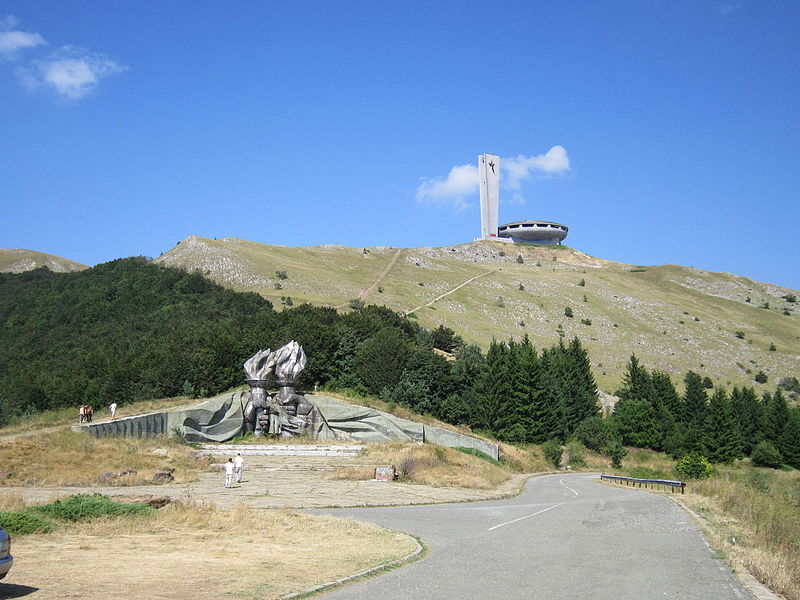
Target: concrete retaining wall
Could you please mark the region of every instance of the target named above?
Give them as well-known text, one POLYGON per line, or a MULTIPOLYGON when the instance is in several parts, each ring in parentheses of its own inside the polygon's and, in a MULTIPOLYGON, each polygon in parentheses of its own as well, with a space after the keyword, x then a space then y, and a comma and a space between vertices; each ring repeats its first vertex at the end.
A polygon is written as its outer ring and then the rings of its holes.
POLYGON ((430 425, 424 425, 424 441, 428 443, 432 443, 448 447, 464 447, 478 450, 488 455, 494 459, 499 461, 499 445, 462 434, 430 425))
POLYGON ((117 437, 154 437, 170 433, 169 422, 169 412, 158 412, 122 418, 109 421, 71 426, 72 431, 78 432, 85 431, 96 437, 112 436, 117 437))

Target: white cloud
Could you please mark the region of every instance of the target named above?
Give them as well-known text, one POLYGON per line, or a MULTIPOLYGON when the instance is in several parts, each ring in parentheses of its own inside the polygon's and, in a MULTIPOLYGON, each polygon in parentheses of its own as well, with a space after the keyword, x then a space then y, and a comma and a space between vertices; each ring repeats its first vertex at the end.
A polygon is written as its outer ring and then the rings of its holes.
MULTIPOLYGON (((570 170, 569 158, 566 149, 559 145, 555 145, 547 153, 533 156, 502 157, 500 161, 502 173, 500 185, 513 191, 511 195, 503 198, 504 203, 522 204, 526 201, 520 192, 523 182, 532 179, 534 173, 552 175, 570 170)), ((479 176, 477 164, 469 164, 453 167, 446 178, 422 178, 416 192, 417 201, 452 205, 457 210, 464 210, 469 204, 468 197, 477 193, 479 186, 479 176)))
POLYGON ((33 61, 32 67, 25 72, 26 83, 31 87, 47 86, 53 89, 62 96, 73 100, 82 98, 92 93, 97 87, 101 79, 126 71, 127 67, 120 65, 102 54, 92 52, 73 46, 65 46, 45 60, 33 61))
POLYGON ((744 0, 738 0, 736 1, 724 2, 718 5, 718 12, 723 15, 727 15, 739 10, 744 6, 744 0))
POLYGON ((446 178, 422 178, 416 193, 417 200, 421 202, 427 201, 437 203, 450 204, 458 210, 463 210, 467 205, 465 197, 476 192, 479 186, 479 175, 477 165, 468 164, 453 167, 446 178))
POLYGON ((506 175, 504 185, 513 190, 519 190, 523 181, 531 179, 533 170, 549 174, 561 173, 570 169, 569 158, 566 149, 559 145, 555 145, 545 154, 527 157, 523 155, 501 159, 501 168, 506 175))
POLYGON ((18 21, 13 15, 9 15, 0 20, 0 56, 10 57, 14 57, 19 50, 35 47, 46 43, 44 39, 40 34, 21 31, 12 29, 17 25, 18 21))

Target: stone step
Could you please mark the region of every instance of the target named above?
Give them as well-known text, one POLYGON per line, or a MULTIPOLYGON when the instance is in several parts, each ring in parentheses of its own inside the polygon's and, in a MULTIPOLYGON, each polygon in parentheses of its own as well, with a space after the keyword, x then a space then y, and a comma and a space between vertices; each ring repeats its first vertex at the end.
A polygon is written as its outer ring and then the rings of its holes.
POLYGON ((315 456, 330 457, 351 457, 359 455, 365 448, 365 446, 334 446, 288 445, 275 446, 271 445, 228 445, 202 444, 199 451, 204 454, 228 456, 239 454, 246 456, 294 456, 311 457, 315 456))

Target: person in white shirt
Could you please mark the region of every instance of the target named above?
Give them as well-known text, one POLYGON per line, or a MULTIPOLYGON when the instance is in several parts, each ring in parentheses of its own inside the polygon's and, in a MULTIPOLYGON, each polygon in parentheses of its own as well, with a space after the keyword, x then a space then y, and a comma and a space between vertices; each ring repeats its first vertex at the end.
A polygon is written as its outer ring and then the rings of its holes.
POLYGON ((234 468, 233 459, 229 458, 227 462, 226 462, 224 466, 225 470, 225 488, 232 488, 232 481, 234 473, 234 468))
POLYGON ((117 403, 113 401, 113 403, 109 405, 109 407, 111 419, 115 419, 117 407, 117 403))
POLYGON ((238 484, 242 482, 243 468, 243 459, 240 453, 237 453, 237 456, 233 460, 234 468, 234 472, 236 476, 238 484))

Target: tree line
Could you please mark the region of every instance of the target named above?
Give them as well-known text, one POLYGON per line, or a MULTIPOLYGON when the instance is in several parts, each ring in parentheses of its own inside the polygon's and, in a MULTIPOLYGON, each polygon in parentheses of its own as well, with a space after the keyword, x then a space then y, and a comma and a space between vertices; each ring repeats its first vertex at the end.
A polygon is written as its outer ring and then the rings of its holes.
POLYGON ((608 425, 624 444, 663 451, 676 458, 689 453, 703 454, 710 462, 725 463, 750 455, 757 464, 776 467, 783 463, 800 469, 800 407, 790 408, 780 388, 773 393, 765 392, 760 396, 750 387, 735 387, 730 391, 717 386, 710 395, 702 377, 693 371, 687 372, 684 378, 684 394, 678 394, 668 374, 657 370, 648 371, 633 354, 627 364, 622 387, 616 394, 621 398, 608 425))

